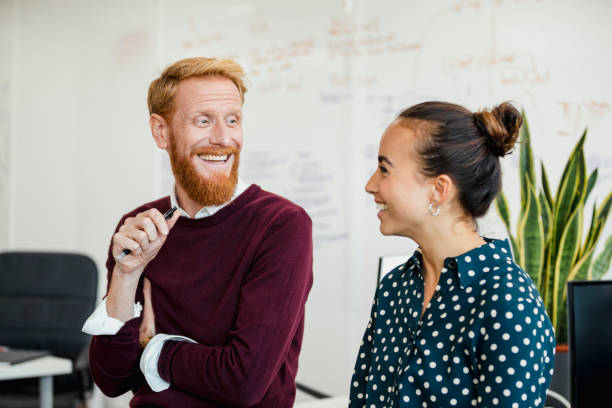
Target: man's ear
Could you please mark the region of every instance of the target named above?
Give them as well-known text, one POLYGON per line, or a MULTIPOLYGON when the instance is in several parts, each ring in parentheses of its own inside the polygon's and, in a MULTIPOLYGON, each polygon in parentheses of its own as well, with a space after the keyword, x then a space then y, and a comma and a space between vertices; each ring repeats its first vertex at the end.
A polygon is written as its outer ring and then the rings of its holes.
POLYGON ((451 178, 447 174, 442 174, 434 178, 432 185, 432 202, 438 203, 438 205, 443 203, 451 198, 454 190, 454 184, 451 178))
POLYGON ((160 149, 167 149, 170 143, 170 135, 171 131, 169 125, 161 115, 153 113, 150 117, 149 123, 152 135, 157 145, 160 149))

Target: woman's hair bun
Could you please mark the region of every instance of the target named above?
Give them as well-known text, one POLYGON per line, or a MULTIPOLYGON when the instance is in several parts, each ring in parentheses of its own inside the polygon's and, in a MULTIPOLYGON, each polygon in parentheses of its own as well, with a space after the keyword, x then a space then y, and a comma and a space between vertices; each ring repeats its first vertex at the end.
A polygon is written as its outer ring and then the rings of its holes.
POLYGON ((517 140, 520 127, 522 123, 522 117, 519 111, 509 102, 504 102, 497 106, 491 110, 484 110, 474 113, 474 121, 480 132, 485 139, 487 145, 492 153, 501 157, 511 152, 517 140))

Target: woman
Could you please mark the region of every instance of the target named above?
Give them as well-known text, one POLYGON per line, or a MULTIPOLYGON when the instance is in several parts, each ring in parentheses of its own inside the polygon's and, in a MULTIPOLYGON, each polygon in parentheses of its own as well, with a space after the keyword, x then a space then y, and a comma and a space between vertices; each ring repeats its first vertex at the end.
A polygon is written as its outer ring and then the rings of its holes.
POLYGON ((555 339, 552 327, 538 292, 529 276, 513 262, 508 242, 479 237, 474 220, 484 215, 501 188, 501 172, 499 158, 510 152, 515 143, 522 120, 519 112, 510 103, 503 103, 492 110, 473 113, 460 106, 439 102, 427 102, 408 108, 386 129, 380 142, 378 168, 366 185, 366 191, 372 194, 379 210, 380 230, 384 235, 406 236, 416 241, 419 247, 405 265, 398 266, 383 279, 376 293, 371 315, 357 359, 350 389, 350 407, 543 407, 553 368, 555 339))

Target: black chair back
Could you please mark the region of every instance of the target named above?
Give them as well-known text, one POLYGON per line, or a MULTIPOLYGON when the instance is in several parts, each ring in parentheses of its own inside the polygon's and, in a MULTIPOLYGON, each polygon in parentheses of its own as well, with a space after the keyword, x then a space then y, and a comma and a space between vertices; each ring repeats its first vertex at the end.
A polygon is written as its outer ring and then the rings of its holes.
MULTIPOLYGON (((38 252, 0 252, 0 345, 21 349, 46 350, 59 357, 69 358, 74 362, 88 345, 91 336, 81 332, 82 324, 94 310, 97 294, 98 273, 94 261, 86 255, 66 253, 38 252)), ((57 377, 54 382, 56 391, 74 387, 83 380, 76 375, 57 377)))

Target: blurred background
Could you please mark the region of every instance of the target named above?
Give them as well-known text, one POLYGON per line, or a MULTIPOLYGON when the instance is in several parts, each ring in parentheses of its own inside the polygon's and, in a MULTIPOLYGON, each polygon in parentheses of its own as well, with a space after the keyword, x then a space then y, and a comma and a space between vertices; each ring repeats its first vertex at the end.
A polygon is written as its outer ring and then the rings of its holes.
MULTIPOLYGON (((189 56, 232 58, 244 65, 250 85, 245 104, 244 146, 240 171, 243 179, 295 201, 307 210, 314 222, 315 282, 307 304, 307 321, 298 381, 329 395, 347 395, 354 362, 375 290, 379 256, 411 254, 415 246, 410 240, 381 236, 373 199, 364 192, 365 183, 376 167, 378 141, 384 129, 403 108, 427 100, 445 100, 476 110, 510 100, 528 115, 537 170, 542 159, 554 191, 570 152, 585 128, 589 129, 584 151, 588 173, 599 167, 599 180, 588 202, 600 202, 612 188, 612 35, 612 2, 601 0, 439 0, 426 2, 413 0, 288 0, 165 1, 0 0, 0 250, 74 251, 92 256, 99 269, 99 298, 106 289, 106 254, 112 233, 120 217, 140 204, 168 194, 172 180, 166 153, 157 149, 149 133, 146 95, 149 83, 170 63, 189 56)), ((518 154, 503 159, 504 187, 514 222, 519 210, 518 154)), ((505 230, 494 208, 478 224, 482 235, 504 238, 505 230)), ((127 406, 128 396, 114 401, 99 399, 98 405, 127 406)), ((608 222, 600 246, 612 231, 608 222)))

